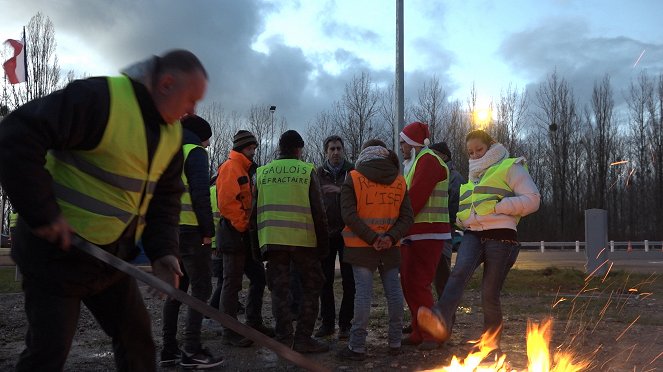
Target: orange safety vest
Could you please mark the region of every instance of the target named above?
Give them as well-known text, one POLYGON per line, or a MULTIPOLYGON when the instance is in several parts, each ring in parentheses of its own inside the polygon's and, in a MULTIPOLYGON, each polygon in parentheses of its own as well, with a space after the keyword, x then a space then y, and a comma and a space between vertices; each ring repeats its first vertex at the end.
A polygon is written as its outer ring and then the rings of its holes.
MULTIPOLYGON (((372 181, 357 171, 353 170, 349 173, 352 178, 356 200, 358 217, 374 231, 379 234, 387 232, 398 219, 400 211, 400 207, 403 201, 407 187, 404 177, 400 175, 389 185, 380 184, 372 181)), ((346 247, 370 247, 370 245, 359 237, 346 225, 342 233, 346 247)))

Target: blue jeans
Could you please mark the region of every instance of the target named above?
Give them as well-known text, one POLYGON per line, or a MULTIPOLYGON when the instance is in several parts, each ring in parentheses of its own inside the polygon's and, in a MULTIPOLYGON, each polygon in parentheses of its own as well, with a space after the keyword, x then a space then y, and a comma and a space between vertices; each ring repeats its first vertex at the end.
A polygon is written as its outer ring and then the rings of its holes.
MULTIPOLYGON (((352 322, 351 332, 348 346, 350 350, 360 353, 366 353, 366 339, 373 292, 373 271, 365 267, 354 265, 352 267, 353 271, 356 291, 354 301, 354 316, 352 322)), ((403 311, 403 294, 400 282, 398 266, 386 271, 379 267, 382 282, 387 303, 387 307, 389 319, 388 334, 388 339, 389 347, 395 348, 401 346, 403 311)))
MULTIPOLYGON (((482 304, 484 315, 484 332, 489 330, 493 331, 500 329, 503 322, 500 298, 500 293, 507 274, 515 262, 519 252, 520 245, 516 243, 511 243, 495 240, 482 239, 468 231, 464 236, 458 250, 456 262, 442 294, 434 308, 443 318, 450 329, 453 325, 454 315, 460 303, 464 289, 478 266, 483 262, 482 297, 482 304)), ((499 344, 499 334, 497 340, 499 344)))

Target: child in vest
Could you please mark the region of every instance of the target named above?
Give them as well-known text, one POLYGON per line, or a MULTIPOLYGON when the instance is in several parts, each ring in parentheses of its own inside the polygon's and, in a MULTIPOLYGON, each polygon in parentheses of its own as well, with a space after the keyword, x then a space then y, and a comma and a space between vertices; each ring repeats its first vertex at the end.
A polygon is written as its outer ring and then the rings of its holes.
POLYGON ((499 345, 503 319, 500 298, 500 293, 507 274, 515 262, 519 252, 520 245, 517 238, 516 228, 520 218, 538 210, 540 201, 540 193, 529 174, 523 157, 510 158, 507 149, 482 130, 474 130, 465 137, 469 159, 469 182, 461 186, 457 224, 465 230, 455 264, 441 297, 432 309, 420 308, 418 314, 418 323, 427 331, 443 342, 450 337, 455 313, 461 299, 463 292, 479 263, 483 263, 482 294, 482 304, 484 315, 484 332, 496 333, 494 348, 499 349, 499 345))
POLYGON ((396 355, 400 353, 402 330, 403 306, 403 295, 399 279, 400 250, 397 243, 413 222, 413 216, 404 177, 400 174, 397 156, 380 141, 372 140, 365 145, 356 162, 356 170, 351 171, 341 188, 341 214, 346 227, 342 232, 346 247, 343 260, 352 265, 356 291, 354 303, 354 314, 348 346, 337 353, 340 359, 364 360, 367 352, 366 344, 367 330, 373 291, 373 274, 377 268, 381 277, 387 302, 389 320, 388 337, 389 354, 396 355))

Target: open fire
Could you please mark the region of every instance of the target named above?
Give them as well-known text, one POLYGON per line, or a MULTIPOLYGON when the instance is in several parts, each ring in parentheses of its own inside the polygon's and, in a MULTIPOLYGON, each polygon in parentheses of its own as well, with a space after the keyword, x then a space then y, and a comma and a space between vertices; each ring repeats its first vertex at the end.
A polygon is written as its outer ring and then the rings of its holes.
MULTIPOLYGON (((534 372, 573 372, 580 371, 589 366, 589 361, 574 361, 572 353, 558 352, 553 356, 550 352, 549 345, 552 333, 552 319, 548 318, 540 324, 528 320, 527 335, 527 345, 528 365, 525 371, 534 372)), ((491 361, 486 357, 497 348, 496 338, 497 332, 483 334, 480 340, 474 341, 476 345, 473 350, 463 360, 454 355, 449 365, 434 369, 429 371, 450 372, 518 372, 506 360, 507 356, 503 354, 491 361)))

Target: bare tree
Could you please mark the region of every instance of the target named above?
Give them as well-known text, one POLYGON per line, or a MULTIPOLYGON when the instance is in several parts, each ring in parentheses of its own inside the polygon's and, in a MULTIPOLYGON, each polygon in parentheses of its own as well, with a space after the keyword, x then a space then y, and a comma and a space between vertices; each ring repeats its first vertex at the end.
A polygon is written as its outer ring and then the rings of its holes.
POLYGON ((334 134, 343 137, 342 133, 335 132, 333 115, 327 111, 322 112, 317 114, 314 120, 309 122, 305 130, 306 154, 306 161, 319 165, 323 163, 325 158, 324 141, 327 137, 334 134))
POLYGON ((418 101, 413 108, 415 119, 429 125, 431 143, 435 142, 437 137, 440 137, 440 133, 443 128, 444 112, 447 99, 447 93, 442 88, 438 78, 434 75, 428 82, 424 82, 423 86, 418 92, 418 101))
POLYGON ((374 118, 377 116, 379 107, 379 96, 371 81, 369 74, 362 72, 360 76, 355 76, 350 83, 346 84, 344 94, 340 102, 334 105, 333 113, 337 128, 335 128, 344 134, 347 141, 346 148, 346 153, 353 162, 356 159, 361 149, 361 145, 368 139, 373 137, 373 130, 374 118))
POLYGON ((236 112, 227 114, 219 102, 211 102, 200 107, 197 114, 209 122, 212 128, 212 137, 208 149, 210 164, 210 174, 216 174, 219 166, 226 160, 231 149, 234 135, 242 125, 243 121, 236 112))
POLYGON ((508 149, 510 153, 514 154, 519 146, 519 137, 521 134, 523 124, 526 119, 528 106, 527 97, 523 92, 519 92, 510 85, 506 90, 501 92, 497 105, 496 116, 496 120, 491 127, 491 131, 497 141, 501 143, 508 149))

